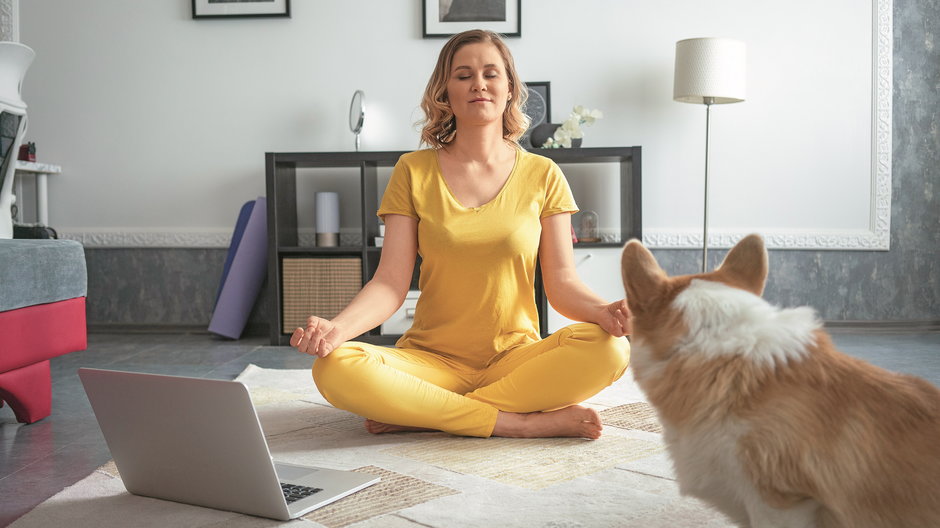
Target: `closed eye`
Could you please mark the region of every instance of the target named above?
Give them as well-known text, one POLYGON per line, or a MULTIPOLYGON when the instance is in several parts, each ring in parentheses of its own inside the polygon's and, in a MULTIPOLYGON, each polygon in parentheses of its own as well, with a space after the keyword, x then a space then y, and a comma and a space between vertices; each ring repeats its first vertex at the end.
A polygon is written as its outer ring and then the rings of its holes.
MULTIPOLYGON (((484 78, 490 79, 494 79, 499 77, 499 74, 493 73, 491 74, 486 74, 485 73, 484 78)), ((472 78, 472 76, 466 75, 462 75, 455 77, 459 80, 464 81, 462 80, 467 80, 472 78)))

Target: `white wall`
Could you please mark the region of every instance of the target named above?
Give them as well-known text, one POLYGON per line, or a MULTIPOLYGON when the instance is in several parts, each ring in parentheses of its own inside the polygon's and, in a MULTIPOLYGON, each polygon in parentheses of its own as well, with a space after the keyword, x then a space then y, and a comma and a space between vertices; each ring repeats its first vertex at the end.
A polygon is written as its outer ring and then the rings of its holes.
MULTIPOLYGON (((362 138, 363 150, 409 150, 417 147, 418 101, 443 40, 421 38, 420 0, 293 0, 291 19, 192 20, 190 0, 29 0, 21 3, 20 38, 38 53, 24 85, 24 97, 31 107, 28 140, 37 142, 40 161, 62 165, 63 173, 49 181, 50 223, 62 232, 78 234, 190 233, 224 245, 241 204, 264 193, 264 151, 351 151, 354 141, 347 124, 348 103, 355 89, 365 90, 368 113, 362 138)), ((644 226, 648 233, 685 233, 692 242, 700 230, 704 144, 704 107, 671 101, 675 41, 693 36, 730 36, 748 42, 748 101, 712 108, 712 231, 863 232, 872 227, 872 3, 853 0, 775 3, 745 0, 644 2, 524 0, 522 38, 508 40, 524 80, 551 82, 552 120, 559 123, 576 103, 601 109, 606 116, 586 132, 585 146, 643 146, 644 226)))

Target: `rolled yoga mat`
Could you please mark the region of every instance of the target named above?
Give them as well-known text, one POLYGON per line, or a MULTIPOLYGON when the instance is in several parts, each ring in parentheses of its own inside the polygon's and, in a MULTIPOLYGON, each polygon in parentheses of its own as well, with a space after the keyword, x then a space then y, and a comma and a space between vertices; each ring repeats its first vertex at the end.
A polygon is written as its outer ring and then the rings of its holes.
POLYGON ((260 292, 266 272, 267 231, 266 226, 266 199, 261 197, 244 205, 240 212, 225 265, 214 311, 208 329, 211 333, 238 340, 243 332, 249 316, 260 292))

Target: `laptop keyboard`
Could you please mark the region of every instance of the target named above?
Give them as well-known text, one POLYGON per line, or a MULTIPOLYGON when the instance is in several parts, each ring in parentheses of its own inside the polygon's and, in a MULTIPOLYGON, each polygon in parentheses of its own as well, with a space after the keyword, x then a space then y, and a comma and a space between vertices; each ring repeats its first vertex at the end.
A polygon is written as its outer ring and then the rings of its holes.
POLYGON ((281 485, 284 496, 288 504, 292 503, 310 496, 323 490, 321 488, 317 488, 285 483, 282 482, 281 485))

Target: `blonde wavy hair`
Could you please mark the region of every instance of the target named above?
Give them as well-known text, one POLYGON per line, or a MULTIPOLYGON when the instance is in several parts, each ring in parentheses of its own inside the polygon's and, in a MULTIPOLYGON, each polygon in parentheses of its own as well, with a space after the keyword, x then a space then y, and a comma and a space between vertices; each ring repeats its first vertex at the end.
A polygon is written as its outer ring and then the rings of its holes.
POLYGON ((444 45, 420 103, 426 117, 417 123, 421 127, 421 143, 436 149, 441 148, 454 140, 456 133, 456 118, 447 99, 447 86, 454 56, 459 49, 468 44, 475 43, 491 43, 496 47, 503 60, 509 83, 510 98, 503 116, 503 138, 518 145, 518 138, 525 132, 529 125, 529 119, 523 111, 528 92, 519 79, 511 52, 498 34, 490 31, 476 29, 456 34, 444 45))

